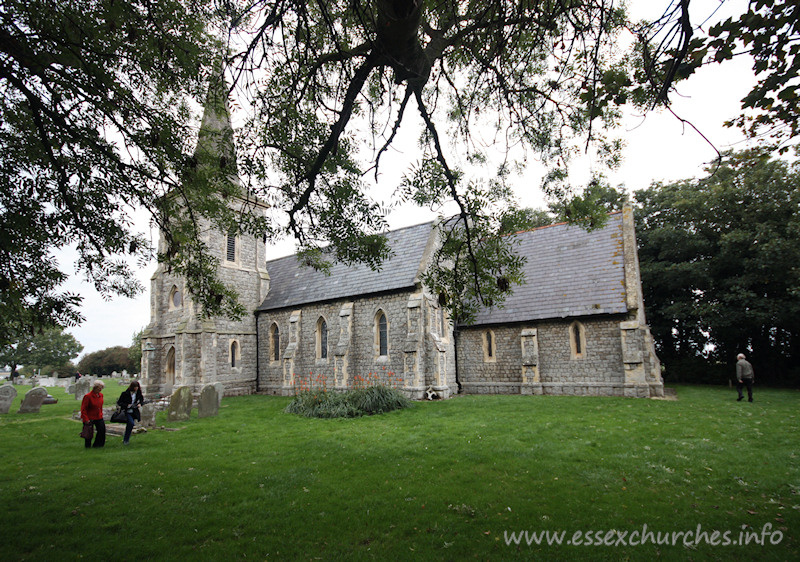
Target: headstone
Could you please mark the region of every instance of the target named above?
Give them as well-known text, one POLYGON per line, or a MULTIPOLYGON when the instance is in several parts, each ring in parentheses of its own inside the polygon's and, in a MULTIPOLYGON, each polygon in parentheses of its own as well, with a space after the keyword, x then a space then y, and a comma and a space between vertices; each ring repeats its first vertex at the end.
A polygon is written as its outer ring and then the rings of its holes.
POLYGON ((218 402, 218 407, 221 407, 221 404, 224 393, 224 386, 221 382, 217 382, 213 384, 217 390, 218 402))
POLYGON ((67 393, 70 394, 74 394, 76 389, 75 390, 75 385, 74 383, 67 385, 67 393))
POLYGON ((18 413, 38 413, 43 402, 47 395, 46 389, 42 387, 37 387, 31 389, 26 393, 19 410, 18 413))
POLYGON ((141 418, 140 423, 147 429, 151 429, 155 427, 157 409, 156 404, 152 403, 148 403, 143 405, 140 409, 141 418))
POLYGON ((219 390, 216 386, 216 384, 207 384, 202 389, 198 401, 198 416, 201 418, 214 416, 218 415, 220 403, 219 394, 219 390))
POLYGON ((11 405, 13 401, 17 395, 16 389, 10 384, 5 384, 2 386, 0 386, 0 414, 5 414, 9 412, 11 405))
POLYGON ((189 419, 192 406, 193 399, 190 386, 177 386, 174 390, 171 396, 167 416, 167 421, 183 421, 189 419))
POLYGON ((93 382, 92 377, 84 376, 77 380, 75 384, 75 400, 82 400, 85 395, 91 390, 93 382))

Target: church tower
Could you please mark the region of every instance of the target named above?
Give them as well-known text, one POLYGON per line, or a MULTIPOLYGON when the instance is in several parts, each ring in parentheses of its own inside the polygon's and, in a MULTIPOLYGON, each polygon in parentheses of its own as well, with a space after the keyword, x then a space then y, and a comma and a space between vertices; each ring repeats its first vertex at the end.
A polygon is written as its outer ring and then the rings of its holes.
MULTIPOLYGON (((218 278, 238 293, 240 302, 247 311, 242 320, 232 320, 226 317, 200 318, 200 306, 194 302, 187 290, 185 280, 159 264, 151 280, 151 320, 142 335, 142 383, 147 395, 169 395, 176 386, 189 385, 196 394, 207 383, 222 383, 226 395, 250 394, 256 391, 256 362, 257 338, 254 312, 269 289, 269 277, 265 268, 265 243, 252 235, 221 232, 203 218, 200 234, 212 255, 219 260, 218 278)), ((222 72, 210 85, 194 158, 201 165, 217 162, 234 170, 230 177, 231 182, 238 183, 233 135, 222 72)), ((238 213, 249 213, 262 216, 267 208, 253 197, 229 197, 227 204, 238 213)), ((159 243, 160 250, 166 246, 162 232, 159 243)))

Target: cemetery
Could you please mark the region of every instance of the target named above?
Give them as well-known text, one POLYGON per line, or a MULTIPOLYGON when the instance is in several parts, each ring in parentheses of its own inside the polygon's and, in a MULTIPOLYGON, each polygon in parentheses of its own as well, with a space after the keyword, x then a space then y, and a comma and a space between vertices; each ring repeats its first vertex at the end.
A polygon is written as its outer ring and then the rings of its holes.
MULTIPOLYGON (((143 408, 142 431, 123 449, 120 437, 110 431, 104 449, 84 451, 74 413, 80 402, 63 388, 46 388, 59 401, 30 413, 20 413, 30 387, 0 385, 0 436, 3 445, 0 525, 11 539, 0 542, 0 559, 50 560, 54 551, 67 558, 106 556, 121 540, 145 559, 215 559, 232 555, 261 559, 412 558, 419 559, 516 559, 567 558, 577 560, 637 559, 786 560, 800 557, 800 465, 795 437, 800 428, 797 391, 760 389, 757 402, 742 409, 728 387, 678 387, 676 400, 583 397, 463 396, 447 401, 419 401, 406 410, 352 419, 314 420, 284 412, 291 398, 259 395, 224 397, 210 384, 194 396, 176 388, 172 396, 154 399, 143 408), (769 531, 766 544, 728 545, 692 544, 601 547, 507 544, 511 532, 614 530, 625 534, 644 525, 655 531, 683 532, 697 529, 742 532, 769 531), (115 499, 124 491, 135 494, 136 510, 121 512, 115 499)), ((105 405, 109 413, 125 384, 106 379, 105 405)))

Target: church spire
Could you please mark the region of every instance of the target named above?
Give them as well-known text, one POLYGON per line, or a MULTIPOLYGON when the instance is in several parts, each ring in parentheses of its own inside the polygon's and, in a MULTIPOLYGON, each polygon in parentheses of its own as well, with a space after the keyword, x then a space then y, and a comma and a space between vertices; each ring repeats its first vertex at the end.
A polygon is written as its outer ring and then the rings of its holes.
POLYGON ((231 124, 228 100, 228 90, 224 77, 224 64, 221 57, 216 69, 211 76, 195 153, 198 163, 207 166, 217 166, 231 175, 236 176, 236 154, 233 139, 233 129, 231 124))

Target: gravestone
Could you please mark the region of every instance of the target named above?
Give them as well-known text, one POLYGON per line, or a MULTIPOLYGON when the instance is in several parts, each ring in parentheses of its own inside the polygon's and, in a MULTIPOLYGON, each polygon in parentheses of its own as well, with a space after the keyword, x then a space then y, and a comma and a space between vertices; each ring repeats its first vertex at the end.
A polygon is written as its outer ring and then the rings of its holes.
POLYGON ((217 382, 213 384, 217 390, 218 402, 218 407, 221 407, 221 404, 224 393, 224 386, 221 382, 217 382))
POLYGON ((93 382, 92 377, 84 376, 77 380, 75 384, 75 400, 82 400, 85 395, 91 390, 93 382))
POLYGON ((202 389, 198 401, 198 416, 201 418, 214 416, 218 415, 219 407, 220 406, 219 391, 215 384, 207 384, 202 389))
POLYGON ((47 395, 46 389, 42 387, 36 387, 27 392, 24 397, 18 413, 38 413, 43 402, 47 395))
POLYGON ((141 419, 140 421, 141 425, 147 429, 151 429, 155 427, 157 409, 156 404, 152 403, 148 403, 143 405, 140 409, 141 419))
POLYGON ((171 396, 167 416, 167 421, 183 421, 189 419, 193 400, 191 389, 189 386, 177 386, 174 390, 171 396))
POLYGON ((5 414, 9 412, 11 405, 13 401, 17 395, 16 389, 10 384, 5 384, 2 386, 0 386, 0 414, 5 414))

